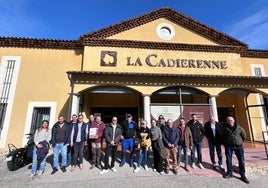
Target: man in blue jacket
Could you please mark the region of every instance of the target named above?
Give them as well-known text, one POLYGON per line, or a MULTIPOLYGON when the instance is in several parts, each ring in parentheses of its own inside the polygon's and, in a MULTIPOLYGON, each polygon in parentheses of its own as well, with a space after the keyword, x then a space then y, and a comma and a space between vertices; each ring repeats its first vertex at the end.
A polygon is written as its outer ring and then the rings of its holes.
POLYGON ((177 175, 179 166, 178 167, 177 158, 177 149, 179 138, 179 134, 178 129, 177 127, 173 125, 173 121, 170 118, 167 122, 167 126, 164 127, 163 132, 163 140, 166 150, 165 166, 165 171, 168 175, 169 171, 170 165, 170 159, 172 159, 173 163, 172 165, 174 173, 175 174, 177 175))
POLYGON ((137 126, 135 121, 133 121, 131 113, 127 115, 127 120, 124 121, 121 126, 122 130, 122 137, 121 135, 122 143, 122 157, 120 165, 120 167, 124 166, 124 165, 126 161, 126 150, 129 149, 130 153, 130 167, 133 167, 134 163, 134 158, 133 158, 135 143, 135 139, 137 130, 137 126))
POLYGON ((70 132, 68 123, 66 122, 64 117, 63 115, 59 115, 58 118, 58 122, 55 123, 52 129, 52 141, 51 139, 53 150, 53 170, 51 174, 53 174, 57 172, 58 171, 59 163, 59 153, 61 153, 62 159, 62 161, 61 168, 63 172, 66 172, 67 158, 67 144, 71 143, 70 142, 70 132))

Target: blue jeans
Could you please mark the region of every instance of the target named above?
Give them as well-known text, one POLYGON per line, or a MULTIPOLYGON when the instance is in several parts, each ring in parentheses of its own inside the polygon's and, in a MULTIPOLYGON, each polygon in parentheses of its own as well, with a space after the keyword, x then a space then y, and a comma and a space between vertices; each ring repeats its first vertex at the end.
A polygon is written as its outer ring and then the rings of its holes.
POLYGON ((62 143, 56 143, 55 147, 53 149, 53 168, 58 168, 59 166, 59 153, 61 153, 62 158, 62 162, 61 167, 66 167, 67 163, 67 145, 64 145, 63 141, 62 143))
POLYGON ((192 145, 191 154, 191 162, 194 163, 195 161, 195 150, 196 148, 197 152, 198 163, 202 163, 202 142, 199 142, 195 143, 195 141, 193 147, 192 145))
POLYGON ((148 153, 145 147, 141 147, 139 151, 139 156, 138 160, 137 167, 140 167, 142 162, 143 157, 144 155, 144 165, 147 165, 148 161, 148 153))
POLYGON ((227 168, 227 172, 228 174, 232 174, 233 172, 232 160, 232 156, 233 152, 234 152, 236 156, 239 163, 239 174, 242 176, 246 175, 245 174, 245 169, 244 154, 244 150, 242 146, 230 146, 226 145, 225 148, 226 162, 227 168))
POLYGON ((132 164, 134 161, 133 156, 135 143, 134 142, 134 138, 126 138, 122 140, 122 156, 121 163, 124 164, 125 164, 126 160, 126 150, 129 149, 130 151, 130 163, 132 164))
POLYGON ((177 156, 178 159, 177 160, 179 165, 181 161, 182 152, 181 152, 183 149, 184 157, 184 162, 186 166, 188 163, 188 157, 187 153, 188 147, 184 145, 179 145, 178 148, 178 158, 177 156))
POLYGON ((38 165, 38 163, 40 163, 39 170, 39 171, 43 173, 45 169, 46 163, 46 156, 42 161, 38 161, 37 158, 37 149, 35 145, 33 150, 32 165, 32 169, 31 173, 34 174, 36 174, 37 169, 38 165))
POLYGON ((210 157, 212 164, 216 164, 215 157, 215 147, 216 149, 218 160, 218 164, 221 165, 222 165, 222 155, 221 144, 216 140, 209 140, 211 139, 208 140, 209 148, 210 157))

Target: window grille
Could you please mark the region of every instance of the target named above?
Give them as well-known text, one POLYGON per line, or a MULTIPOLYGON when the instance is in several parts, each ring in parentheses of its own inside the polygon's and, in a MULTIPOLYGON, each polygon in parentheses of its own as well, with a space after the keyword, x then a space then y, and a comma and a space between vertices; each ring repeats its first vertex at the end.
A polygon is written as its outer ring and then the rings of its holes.
POLYGON ((32 116, 31 125, 30 133, 34 134, 36 130, 40 128, 41 126, 41 122, 44 120, 49 120, 50 118, 50 114, 51 108, 49 107, 34 107, 32 116))
POLYGON ((254 67, 254 76, 257 76, 262 77, 263 75, 262 76, 262 71, 260 67, 254 67))
POLYGON ((4 122, 6 114, 7 107, 8 105, 8 100, 10 95, 10 91, 13 75, 14 74, 15 62, 17 61, 13 60, 7 60, 6 66, 4 72, 3 82, 1 83, 1 87, 0 104, 0 136, 3 129, 4 122))

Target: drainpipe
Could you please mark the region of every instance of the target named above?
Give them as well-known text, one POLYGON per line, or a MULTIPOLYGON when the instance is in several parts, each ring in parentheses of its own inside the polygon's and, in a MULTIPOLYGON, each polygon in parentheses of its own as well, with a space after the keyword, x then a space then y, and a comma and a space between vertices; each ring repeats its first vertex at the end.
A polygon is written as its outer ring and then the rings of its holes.
POLYGON ((250 129, 251 133, 252 141, 255 141, 253 133, 252 122, 251 123, 251 118, 249 110, 248 99, 248 97, 250 93, 248 93, 246 97, 246 106, 247 112, 249 119, 250 129))
POLYGON ((71 74, 67 72, 68 76, 68 78, 70 81, 70 85, 71 89, 70 96, 69 104, 68 115, 68 121, 71 117, 72 104, 73 100, 74 86, 74 84, 71 78, 71 74))

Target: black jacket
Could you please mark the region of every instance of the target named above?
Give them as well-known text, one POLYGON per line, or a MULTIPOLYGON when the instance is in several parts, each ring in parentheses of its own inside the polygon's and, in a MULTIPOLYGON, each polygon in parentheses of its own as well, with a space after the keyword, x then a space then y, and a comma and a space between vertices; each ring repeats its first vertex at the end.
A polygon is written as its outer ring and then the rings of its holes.
MULTIPOLYGON (((58 129, 60 125, 59 126, 59 122, 55 123, 52 129, 52 135, 51 139, 52 147, 55 147, 56 143, 56 139, 57 129, 58 129)), ((66 125, 66 130, 64 138, 64 145, 68 144, 69 142, 70 144, 70 135, 71 131, 70 128, 71 128, 68 122, 64 121, 64 122, 66 125)))
POLYGON ((121 125, 122 130, 122 134, 124 137, 125 138, 135 138, 137 133, 137 127, 138 129, 136 122, 132 121, 131 120, 131 124, 133 124, 133 127, 129 127, 129 125, 128 121, 124 121, 121 125))
POLYGON ((138 129, 138 138, 142 139, 141 138, 141 135, 139 134, 144 133, 148 133, 147 137, 146 138, 146 139, 150 139, 151 137, 151 131, 147 126, 146 128, 142 127, 138 129))
POLYGON ((193 122, 193 120, 190 120, 187 124, 187 126, 189 126, 191 130, 193 138, 193 142, 195 143, 202 142, 202 140, 204 136, 204 129, 202 125, 199 121, 193 122))
POLYGON ((221 136, 222 126, 217 122, 215 122, 215 137, 212 130, 210 121, 209 121, 205 123, 204 128, 205 133, 204 131, 204 133, 208 140, 212 140, 221 141, 221 136))

